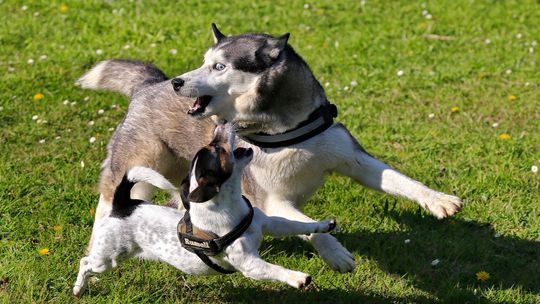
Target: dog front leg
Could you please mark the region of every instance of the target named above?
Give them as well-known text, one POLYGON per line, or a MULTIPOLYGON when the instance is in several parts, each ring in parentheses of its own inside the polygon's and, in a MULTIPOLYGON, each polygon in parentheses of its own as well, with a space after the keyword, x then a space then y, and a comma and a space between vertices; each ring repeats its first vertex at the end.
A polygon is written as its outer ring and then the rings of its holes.
MULTIPOLYGON (((311 242, 322 258, 332 269, 343 273, 352 271, 356 266, 354 257, 346 248, 342 246, 336 238, 329 234, 325 233, 313 233, 309 235, 301 234, 298 236, 307 241, 311 242)), ((283 217, 292 220, 310 223, 316 222, 294 207, 292 203, 286 201, 275 199, 271 199, 266 205, 271 207, 264 211, 269 216, 274 216, 283 217)))
POLYGON ((340 157, 341 161, 334 170, 340 173, 353 178, 364 185, 373 189, 386 192, 393 195, 407 198, 416 202, 436 217, 440 219, 455 214, 462 206, 462 202, 460 198, 436 191, 413 179, 408 177, 375 158, 367 153, 350 133, 343 127, 344 134, 333 138, 338 141, 333 145, 339 148, 341 153, 336 153, 336 156, 340 157))
POLYGON ((282 282, 296 288, 302 288, 306 286, 311 282, 311 278, 308 274, 288 269, 281 266, 269 263, 263 260, 256 254, 245 255, 242 251, 234 254, 235 258, 229 257, 229 263, 238 270, 246 277, 258 280, 268 280, 282 282))
POLYGON ((282 237, 305 234, 306 235, 314 233, 326 233, 332 230, 336 227, 336 223, 335 219, 327 220, 316 222, 307 222, 293 221, 282 217, 272 216, 266 218, 264 223, 262 227, 263 234, 268 235, 275 237, 282 237))

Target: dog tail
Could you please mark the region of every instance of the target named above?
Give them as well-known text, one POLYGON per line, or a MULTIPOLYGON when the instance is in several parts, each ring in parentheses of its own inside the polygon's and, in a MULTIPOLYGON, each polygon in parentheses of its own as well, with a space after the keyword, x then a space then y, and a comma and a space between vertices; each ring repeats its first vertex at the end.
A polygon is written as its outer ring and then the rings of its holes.
POLYGON ((162 71, 152 64, 134 60, 120 59, 113 59, 100 62, 76 81, 76 85, 86 89, 100 90, 108 90, 121 93, 130 97, 138 90, 148 85, 167 80, 168 78, 162 71))
POLYGON ((127 175, 128 180, 132 182, 145 182, 150 184, 160 189, 167 191, 175 200, 180 201, 180 193, 177 187, 175 187, 172 183, 159 173, 149 168, 137 166, 130 169, 127 175))
POLYGON ((137 207, 141 202, 141 201, 131 199, 130 192, 136 182, 129 181, 126 173, 123 178, 121 182, 117 187, 115 191, 113 199, 112 206, 111 217, 117 217, 122 218, 130 215, 137 207))

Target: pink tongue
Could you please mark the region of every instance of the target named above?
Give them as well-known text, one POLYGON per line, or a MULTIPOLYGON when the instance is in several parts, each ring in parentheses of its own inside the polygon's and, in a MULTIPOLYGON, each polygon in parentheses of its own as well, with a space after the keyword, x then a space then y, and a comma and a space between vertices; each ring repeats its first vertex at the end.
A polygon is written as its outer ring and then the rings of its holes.
POLYGON ((198 98, 197 96, 196 100, 193 105, 189 108, 188 113, 188 114, 192 114, 195 113, 201 109, 200 102, 199 96, 198 98))

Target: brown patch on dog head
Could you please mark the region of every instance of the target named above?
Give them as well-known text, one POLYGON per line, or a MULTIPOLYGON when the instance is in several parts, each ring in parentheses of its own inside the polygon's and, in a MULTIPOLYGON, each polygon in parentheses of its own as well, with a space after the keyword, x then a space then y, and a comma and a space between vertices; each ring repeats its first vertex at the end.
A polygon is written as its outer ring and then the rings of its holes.
POLYGON ((209 200, 215 196, 219 191, 221 186, 232 174, 233 167, 230 157, 230 149, 229 144, 214 140, 211 144, 199 150, 194 159, 190 171, 194 176, 198 186, 188 194, 188 199, 193 202, 204 202, 209 200))

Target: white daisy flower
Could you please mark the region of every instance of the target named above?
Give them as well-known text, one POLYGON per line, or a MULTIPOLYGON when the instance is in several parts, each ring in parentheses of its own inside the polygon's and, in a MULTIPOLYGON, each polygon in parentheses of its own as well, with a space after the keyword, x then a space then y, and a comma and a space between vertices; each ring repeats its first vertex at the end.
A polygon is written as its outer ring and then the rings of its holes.
POLYGON ((484 41, 485 44, 491 44, 491 40, 488 38, 487 37, 484 41))
POLYGON ((170 49, 169 52, 169 54, 174 55, 178 54, 177 53, 177 49, 170 49))
POLYGON ((531 166, 531 172, 535 173, 535 175, 538 171, 538 167, 536 165, 532 165, 534 166, 531 166))
POLYGON ((103 54, 103 50, 102 49, 98 49, 95 51, 97 55, 102 55, 103 54))
POLYGON ((131 45, 127 44, 123 46, 123 50, 124 48, 126 50, 130 48, 130 46, 131 45))
POLYGON ((428 118, 432 119, 433 117, 434 119, 435 115, 434 113, 430 113, 428 116, 428 118))
POLYGON ((69 100, 64 100, 63 103, 64 105, 68 105, 69 104, 69 100))
POLYGON ((38 58, 42 61, 49 59, 48 58, 48 56, 44 54, 42 55, 38 58))
POLYGON ((431 262, 431 266, 437 266, 440 262, 440 260, 438 259, 436 259, 431 262))
POLYGON ((94 137, 90 137, 89 142, 90 143, 94 143, 96 140, 96 138, 94 137))
POLYGON ((306 3, 306 4, 303 5, 304 9, 309 9, 310 7, 310 5, 306 3))
POLYGON ((522 33, 517 33, 516 36, 517 39, 521 39, 523 37, 522 33))
POLYGON ((81 160, 80 164, 81 168, 84 168, 85 166, 85 162, 81 160))
POLYGON ((41 144, 45 143, 45 139, 41 139, 37 142, 39 142, 39 144, 41 144))
POLYGON ((504 72, 508 75, 512 74, 512 70, 510 69, 508 69, 504 72))
POLYGON ((350 82, 350 86, 353 87, 354 87, 358 86, 358 82, 355 80, 354 80, 350 82))
POLYGON ((89 121, 88 124, 89 126, 93 126, 94 125, 94 121, 89 121))
POLYGON ((34 121, 38 119, 38 115, 33 115, 32 117, 32 121, 33 119, 34 121))
POLYGON ((409 239, 405 239, 404 242, 406 244, 408 244, 412 241, 409 239))
POLYGON ((99 109, 97 113, 101 115, 102 113, 103 115, 104 111, 103 109, 99 109))
POLYGON ((23 5, 21 8, 21 10, 25 11, 29 8, 28 7, 27 5, 23 5))
POLYGON ((27 60, 27 64, 32 65, 34 62, 35 61, 31 58, 27 60))
POLYGON ((150 46, 151 48, 155 48, 156 47, 156 43, 151 43, 150 46))
POLYGON ((399 78, 400 77, 404 75, 404 71, 402 70, 398 70, 396 74, 399 78))

